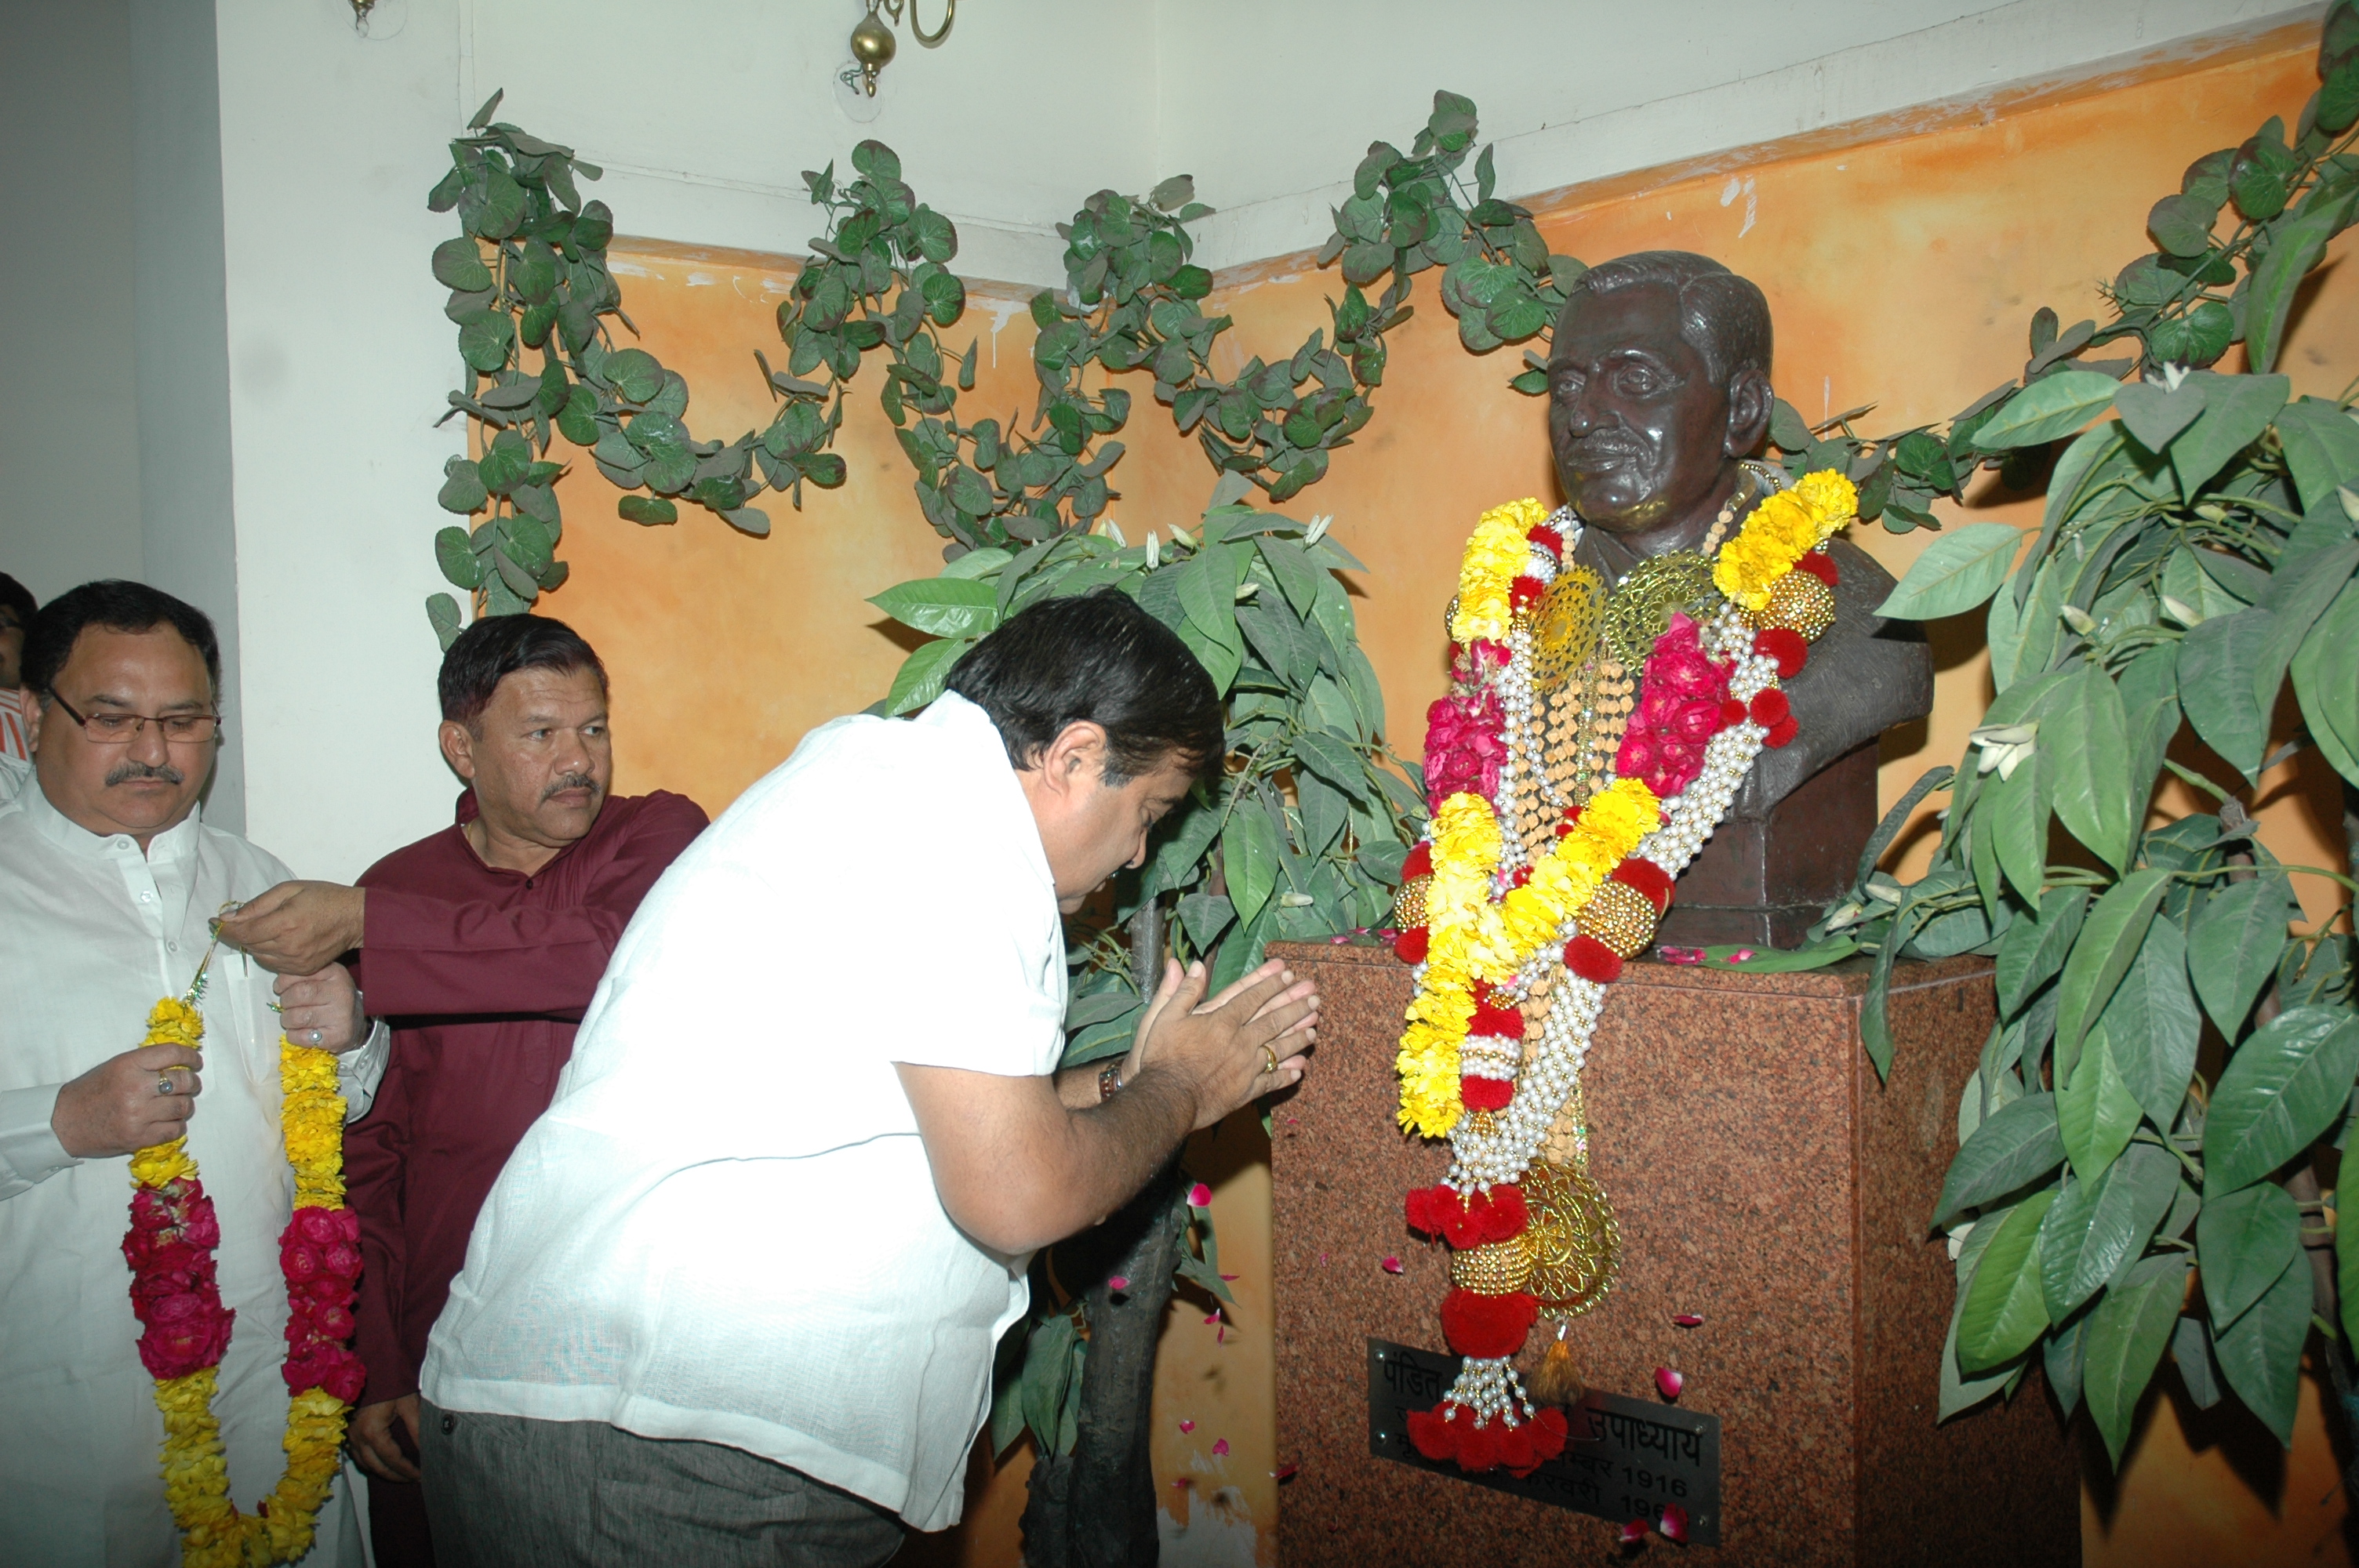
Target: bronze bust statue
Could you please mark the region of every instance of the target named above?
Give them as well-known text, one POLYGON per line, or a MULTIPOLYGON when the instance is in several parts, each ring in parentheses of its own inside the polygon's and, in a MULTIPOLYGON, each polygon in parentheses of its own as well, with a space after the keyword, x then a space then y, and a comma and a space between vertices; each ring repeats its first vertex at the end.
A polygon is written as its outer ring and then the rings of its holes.
MULTIPOLYGON (((1766 299, 1756 286, 1703 255, 1670 251, 1636 253, 1596 265, 1577 282, 1558 323, 1549 362, 1548 429, 1563 494, 1586 524, 1575 558, 1614 586, 1653 557, 1701 548, 1725 514, 1739 520, 1770 480, 1744 461, 1763 446, 1771 416, 1771 321, 1766 299)), ((1874 613, 1895 580, 1856 546, 1839 536, 1830 546, 1839 569, 1834 622, 1814 644, 1807 666, 1783 687, 1801 728, 1793 744, 1762 752, 1721 827, 1681 877, 1658 942, 1796 944, 1825 902, 1846 889, 1876 818, 1876 741, 1889 728, 1924 717, 1931 707, 1930 654, 1916 622, 1888 622, 1874 613)))

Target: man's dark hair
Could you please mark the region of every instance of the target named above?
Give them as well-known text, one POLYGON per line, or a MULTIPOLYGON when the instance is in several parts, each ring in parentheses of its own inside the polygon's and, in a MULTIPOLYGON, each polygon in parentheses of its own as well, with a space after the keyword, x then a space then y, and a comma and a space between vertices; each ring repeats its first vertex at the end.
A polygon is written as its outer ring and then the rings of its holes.
POLYGON ((442 719, 474 727, 503 678, 525 669, 543 669, 566 675, 586 667, 596 674, 603 693, 609 684, 602 663, 588 643, 563 622, 530 613, 480 618, 462 632, 446 651, 437 681, 442 719))
POLYGON ((0 573, 0 609, 13 612, 16 625, 28 631, 38 611, 38 602, 33 594, 19 581, 7 574, 0 573))
POLYGON ((997 727, 1012 765, 1029 769, 1071 724, 1087 720, 1103 727, 1109 739, 1104 778, 1118 784, 1175 761, 1201 777, 1215 775, 1224 754, 1223 715, 1212 678, 1180 637, 1118 589, 1106 587, 1086 596, 1042 600, 1016 614, 962 657, 951 670, 946 687, 982 707, 997 727))
POLYGON ((1571 287, 1565 311, 1568 316, 1584 296, 1608 294, 1625 287, 1651 285, 1669 287, 1677 297, 1680 316, 1680 337, 1699 352, 1713 380, 1725 386, 1740 371, 1754 370, 1767 376, 1771 369, 1773 344, 1771 317, 1766 297, 1757 286, 1709 257, 1680 251, 1647 251, 1617 257, 1587 270, 1571 287))
POLYGON ((23 686, 45 704, 54 697, 53 683, 67 663, 82 631, 93 627, 136 634, 168 624, 201 655, 214 695, 219 696, 221 671, 219 643, 211 620, 201 611, 178 598, 143 583, 122 579, 103 579, 81 585, 56 597, 34 617, 26 639, 22 672, 23 686))

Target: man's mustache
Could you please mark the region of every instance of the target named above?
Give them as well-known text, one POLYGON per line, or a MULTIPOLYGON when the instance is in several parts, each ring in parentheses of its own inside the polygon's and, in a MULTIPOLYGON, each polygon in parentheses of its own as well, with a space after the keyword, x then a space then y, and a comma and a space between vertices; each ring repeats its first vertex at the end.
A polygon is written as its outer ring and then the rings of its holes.
POLYGON ((159 765, 127 759, 107 773, 104 783, 109 787, 135 780, 152 778, 173 784, 184 784, 186 776, 182 771, 168 763, 159 765))
POLYGON ((1642 445, 1620 435, 1586 437, 1571 444, 1567 454, 1575 466, 1602 466, 1643 455, 1642 445))
POLYGON ((586 773, 575 773, 560 776, 546 787, 541 799, 545 802, 566 791, 579 789, 598 793, 599 785, 593 777, 586 773))

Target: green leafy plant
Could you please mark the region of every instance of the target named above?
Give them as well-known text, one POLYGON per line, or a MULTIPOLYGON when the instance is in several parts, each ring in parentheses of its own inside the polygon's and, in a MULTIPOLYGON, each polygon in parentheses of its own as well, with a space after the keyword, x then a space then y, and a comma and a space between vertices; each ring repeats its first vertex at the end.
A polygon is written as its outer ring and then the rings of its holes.
POLYGON ((2168 1350, 2199 1407, 2232 1393, 2289 1444, 2303 1353, 2314 1327, 2339 1393, 2352 1390, 2347 1339, 2359 1337, 2359 1204, 2343 1204, 2330 1233, 2317 1171, 2348 1140, 2359 1060, 2351 935, 2304 920, 2293 878, 2324 880, 2347 914, 2354 869, 2281 865, 2256 838, 2250 801, 2264 771, 2313 748, 2343 778, 2345 836, 2359 837, 2359 429, 2350 401, 2297 397, 2272 369, 2300 281, 2359 207, 2359 6, 2339 0, 2326 21, 2323 81, 2288 146, 2276 120, 2242 146, 2201 157, 2149 221, 2157 250, 2125 268, 2108 293, 2113 320, 2059 335, 2044 312, 2025 379, 1952 424, 1941 441, 1957 464, 2061 446, 2037 537, 1985 522, 1946 534, 1910 568, 1883 613, 1921 621, 1983 608, 1998 694, 1958 764, 1928 774, 1878 829, 1852 892, 1829 908, 1805 957, 1875 954, 1862 1030, 1879 1072, 1892 1058, 1885 992, 1897 957, 1994 954, 2000 1018, 1957 1105, 1959 1149, 1932 1222, 1951 1235, 1960 1290, 1940 1374, 1944 1419, 2016 1386, 2035 1358, 2068 1412, 2083 1404, 2117 1463, 2138 1400, 2168 1350), (1951 795, 1928 873, 1905 885, 1875 866, 1919 801, 1943 787, 1951 795), (2072 342, 2134 341, 2142 376, 2128 383, 2040 357, 2072 342), (2155 823, 2155 788, 2169 775, 2217 806, 2155 823), (2288 687, 2302 728, 2270 754, 2269 717, 2288 687), (2248 348, 2245 372, 2202 370, 2239 340, 2248 348))
MULTIPOLYGON (((768 516, 751 503, 764 482, 754 471, 757 438, 750 433, 729 444, 697 439, 683 423, 690 395, 686 382, 643 349, 614 346, 608 319, 632 329, 605 257, 614 219, 603 202, 581 200, 576 179, 597 179, 603 171, 560 146, 492 118, 503 94, 495 92, 451 146, 452 165, 428 197, 431 211, 456 212, 460 232, 434 249, 433 276, 451 290, 445 308, 468 373, 443 418, 464 413, 476 427, 475 457, 450 460, 437 502, 468 522, 441 528, 434 542, 441 573, 484 614, 519 613, 564 580, 569 568, 556 555, 564 524, 553 485, 567 465, 548 456, 556 434, 590 451, 600 472, 625 490, 618 514, 644 525, 675 522, 681 499, 706 508, 745 534, 766 534, 768 516)), ((428 599, 429 618, 446 648, 461 628, 461 607, 451 593, 428 599)))

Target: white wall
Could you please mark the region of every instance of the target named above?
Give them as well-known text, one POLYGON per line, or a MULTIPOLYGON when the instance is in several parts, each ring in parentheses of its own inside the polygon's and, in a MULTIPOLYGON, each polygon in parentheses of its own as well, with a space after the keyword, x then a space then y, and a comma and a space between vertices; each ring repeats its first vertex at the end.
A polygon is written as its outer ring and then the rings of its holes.
POLYGON ((0 341, 11 365, 0 407, 0 568, 44 600, 92 578, 139 575, 141 550, 134 321, 131 74, 126 0, 53 0, 48 4, 0 3, 0 341))
POLYGON ((427 256, 453 229, 424 201, 448 159, 443 142, 462 125, 457 0, 395 0, 405 15, 388 37, 361 38, 342 0, 222 0, 216 6, 229 376, 249 835, 306 874, 348 880, 386 850, 449 823, 456 788, 434 751, 436 647, 421 603, 439 584, 429 541, 443 520, 433 501, 445 459, 462 450, 462 421, 434 428, 460 365, 427 256))

